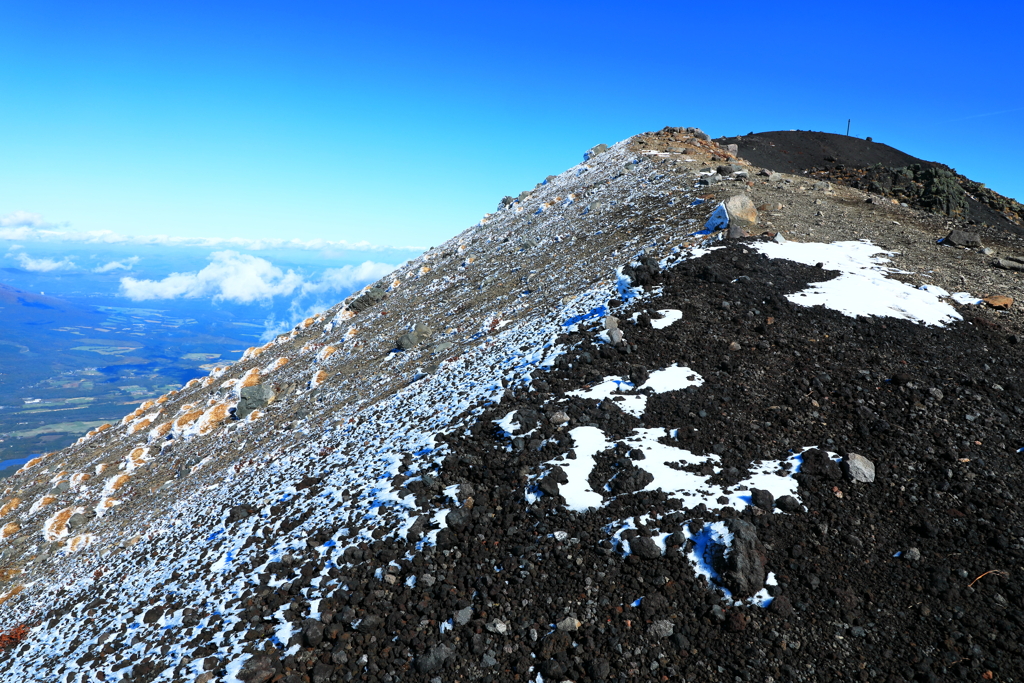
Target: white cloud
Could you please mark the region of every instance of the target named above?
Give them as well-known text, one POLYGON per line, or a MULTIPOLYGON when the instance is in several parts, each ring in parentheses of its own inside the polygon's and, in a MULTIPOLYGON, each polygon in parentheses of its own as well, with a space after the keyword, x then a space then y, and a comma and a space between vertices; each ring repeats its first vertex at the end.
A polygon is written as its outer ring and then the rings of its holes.
POLYGON ((132 300, 188 298, 211 296, 216 300, 226 300, 241 303, 250 303, 256 301, 267 301, 278 295, 290 295, 303 285, 303 277, 291 270, 285 272, 265 259, 232 251, 222 251, 211 254, 211 264, 196 273, 174 273, 161 280, 140 280, 130 277, 121 278, 121 291, 132 300))
POLYGON ((318 294, 330 292, 349 291, 373 281, 377 280, 395 270, 396 266, 388 264, 370 261, 366 261, 358 265, 346 265, 340 268, 330 268, 325 270, 317 282, 308 282, 303 284, 302 290, 304 294, 318 294))
POLYGON ((0 216, 0 228, 44 229, 58 227, 64 227, 64 225, 54 224, 45 221, 40 214, 32 213, 21 211, 17 211, 5 216, 0 216))
POLYGON ((141 236, 123 235, 107 230, 82 232, 66 230, 67 224, 50 224, 39 215, 19 211, 0 218, 0 240, 22 241, 75 242, 94 244, 123 244, 192 247, 234 248, 252 250, 278 249, 285 248, 310 250, 339 249, 357 251, 375 251, 398 250, 421 252, 425 248, 418 246, 402 246, 376 245, 364 240, 356 242, 323 240, 223 238, 217 237, 177 237, 165 235, 145 235, 141 236))
POLYGON ((121 269, 126 270, 131 270, 134 265, 141 259, 137 256, 135 256, 119 261, 112 261, 93 269, 93 272, 98 273, 103 273, 121 269))
POLYGON ((6 255, 15 257, 25 270, 36 272, 48 272, 58 270, 67 270, 76 268, 74 263, 67 257, 59 261, 53 259, 47 258, 34 259, 24 252, 18 252, 16 255, 10 252, 6 255))

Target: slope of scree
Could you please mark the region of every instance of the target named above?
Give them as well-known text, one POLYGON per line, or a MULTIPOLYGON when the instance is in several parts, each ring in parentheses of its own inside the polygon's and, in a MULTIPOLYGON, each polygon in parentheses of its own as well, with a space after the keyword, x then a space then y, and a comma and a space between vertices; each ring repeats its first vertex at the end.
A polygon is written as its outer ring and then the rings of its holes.
POLYGON ((718 139, 720 145, 737 144, 739 156, 753 164, 784 173, 805 175, 816 180, 826 180, 873 192, 910 205, 961 219, 967 224, 988 230, 1024 237, 1024 205, 1001 195, 939 163, 919 159, 884 144, 850 136, 810 131, 772 131, 718 139))
POLYGON ((1021 297, 1016 273, 991 273, 971 252, 934 244, 942 223, 926 212, 867 204, 853 188, 806 188, 798 178, 768 181, 694 129, 669 128, 626 140, 534 188, 384 280, 227 366, 32 464, 8 480, 1 507, 2 627, 30 626, 26 639, 0 651, 0 672, 10 681, 169 681, 710 680, 933 680, 1019 677, 1024 527, 1015 497, 1021 482, 1021 320, 1016 310, 994 311, 944 295, 981 284, 1021 297), (724 242, 703 227, 717 201, 740 191, 762 206, 761 237, 724 242), (836 463, 855 452, 875 463, 875 481, 854 484, 836 463), (880 249, 857 239, 902 245, 887 270, 880 249), (871 317, 850 315, 870 290, 871 317))

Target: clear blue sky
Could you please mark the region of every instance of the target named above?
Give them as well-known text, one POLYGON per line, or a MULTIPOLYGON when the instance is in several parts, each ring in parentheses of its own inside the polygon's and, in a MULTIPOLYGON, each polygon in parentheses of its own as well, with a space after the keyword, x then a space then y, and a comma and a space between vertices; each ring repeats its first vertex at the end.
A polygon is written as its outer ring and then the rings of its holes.
POLYGON ((850 117, 853 134, 889 144, 916 156, 943 162, 1003 193, 1024 200, 1024 181, 1018 169, 1024 150, 1020 2, 831 2, 350 3, 346 2, 45 2, 0 4, 0 216, 24 210, 84 231, 106 229, 133 235, 317 238, 431 246, 473 224, 505 194, 515 194, 578 162, 586 147, 669 125, 697 125, 714 136, 790 128, 843 132, 850 117))

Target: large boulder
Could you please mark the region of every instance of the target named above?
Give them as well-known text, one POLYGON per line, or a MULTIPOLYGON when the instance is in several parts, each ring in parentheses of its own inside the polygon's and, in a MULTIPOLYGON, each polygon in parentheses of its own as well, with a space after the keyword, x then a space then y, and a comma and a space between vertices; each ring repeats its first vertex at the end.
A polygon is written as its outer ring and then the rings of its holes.
POLYGON ((589 150, 584 154, 584 161, 587 161, 608 150, 608 146, 602 143, 597 145, 589 150))
POLYGON ((767 559, 764 547, 757 537, 755 526, 741 519, 735 518, 726 520, 725 524, 733 536, 731 546, 721 548, 721 552, 716 552, 713 558, 713 566, 720 576, 721 583, 737 597, 750 596, 763 589, 767 574, 765 567, 767 559))
POLYGON ((972 248, 979 248, 983 246, 979 234, 956 229, 949 232, 943 242, 956 246, 972 248))
POLYGON ((354 312, 359 312, 371 306, 384 298, 385 294, 385 289, 378 287, 373 287, 347 304, 347 308, 354 312))
POLYGON ((240 394, 240 399, 236 407, 235 415, 238 419, 242 419, 254 410, 263 408, 270 404, 276 398, 276 393, 271 385, 266 383, 256 385, 242 388, 240 394))
POLYGON ((728 222, 730 228, 736 227, 742 230, 753 230, 757 225, 758 214, 754 202, 747 193, 741 193, 728 198, 723 203, 728 215, 728 222))

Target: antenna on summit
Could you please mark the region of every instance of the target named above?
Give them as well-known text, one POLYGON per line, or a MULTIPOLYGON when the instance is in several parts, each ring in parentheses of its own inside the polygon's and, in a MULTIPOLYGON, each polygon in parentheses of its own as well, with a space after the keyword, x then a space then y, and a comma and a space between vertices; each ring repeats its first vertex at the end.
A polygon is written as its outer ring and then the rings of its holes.
POLYGON ((848 125, 846 133, 846 136, 849 136, 850 126, 851 119, 848 119, 848 125))

